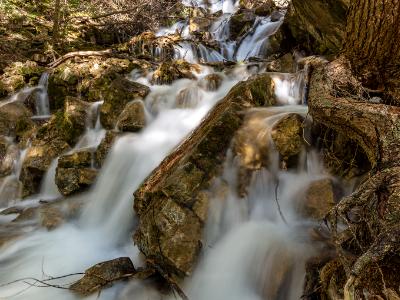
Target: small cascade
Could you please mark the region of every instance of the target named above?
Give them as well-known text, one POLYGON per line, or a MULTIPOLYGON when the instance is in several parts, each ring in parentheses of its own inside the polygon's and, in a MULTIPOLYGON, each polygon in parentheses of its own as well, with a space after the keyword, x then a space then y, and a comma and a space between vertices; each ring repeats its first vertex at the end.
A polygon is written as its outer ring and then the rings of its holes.
POLYGON ((22 168, 22 164, 27 152, 27 149, 22 150, 18 149, 17 145, 12 143, 7 150, 6 159, 2 164, 11 164, 11 174, 5 177, 0 184, 0 209, 15 204, 21 197, 21 189, 22 187, 19 178, 22 168), (12 161, 7 161, 7 159, 10 160, 12 161))
POLYGON ((35 105, 36 113, 35 118, 43 119, 44 118, 48 118, 50 115, 50 109, 48 95, 47 91, 48 87, 48 83, 49 73, 45 72, 41 75, 37 88, 35 97, 36 95, 36 101, 35 105))
POLYGON ((237 49, 235 55, 236 60, 241 61, 246 60, 251 57, 262 57, 267 54, 268 46, 268 38, 275 33, 282 23, 283 22, 283 18, 276 22, 271 21, 270 17, 264 18, 258 17, 254 23, 253 27, 245 37, 244 39, 240 41, 237 49))
MULTIPOLYGON (((36 281, 28 287, 20 278, 35 278, 43 280, 80 272, 97 263, 123 256, 130 257, 136 267, 143 266, 144 262, 139 250, 132 242, 131 235, 139 221, 132 208, 132 195, 145 179, 180 142, 192 132, 216 104, 239 82, 266 71, 265 63, 241 63, 222 70, 210 67, 214 63, 228 60, 245 61, 253 57, 266 58, 269 37, 277 31, 283 19, 273 22, 270 17, 258 17, 250 31, 239 40, 230 40, 229 23, 233 14, 238 10, 239 1, 227 0, 182 0, 184 5, 202 8, 210 14, 220 12, 219 17, 214 16, 211 28, 211 43, 200 43, 190 35, 188 21, 179 21, 171 27, 161 29, 156 35, 161 38, 179 32, 184 39, 174 46, 175 57, 194 63, 201 62, 209 66, 198 66, 200 70, 195 77, 176 80, 169 85, 152 84, 152 72, 132 71, 129 80, 149 86, 150 92, 142 102, 145 108, 146 126, 138 132, 121 134, 116 139, 94 183, 89 190, 65 199, 84 203, 79 215, 51 231, 35 230, 6 245, 0 253, 0 298, 12 298, 18 300, 76 300, 81 298, 65 289, 39 288, 36 281), (1 285, 16 280, 11 284, 1 285)), ((228 153, 223 174, 217 178, 210 189, 210 212, 205 231, 203 252, 193 275, 181 284, 190 299, 198 300, 243 299, 300 299, 302 290, 305 262, 315 251, 306 232, 314 223, 298 214, 299 198, 312 180, 326 177, 316 154, 310 149, 301 154, 297 168, 286 170, 280 169, 279 153, 271 146, 269 165, 260 167, 252 173, 246 196, 239 194, 238 158, 233 156, 233 149, 228 153)), ((271 128, 282 118, 291 113, 306 116, 308 107, 301 105, 304 91, 304 73, 293 74, 273 73, 274 91, 280 107, 261 108, 266 116, 260 120, 263 137, 271 144, 271 128)), ((161 295, 159 291, 134 281, 130 283, 121 283, 85 299, 121 300, 134 299, 174 299, 174 295, 161 295)), ((81 151, 95 151, 107 132, 100 124, 100 109, 103 101, 92 103, 88 111, 85 131, 69 154, 81 151)), ((19 101, 29 93, 36 92, 36 118, 46 118, 50 113, 47 92, 48 73, 44 73, 37 87, 24 90, 8 101, 19 101)), ((55 182, 58 158, 52 162, 43 180, 40 193, 29 199, 37 205, 40 200, 52 201, 61 197, 55 182)), ((18 152, 10 178, 18 179, 26 149, 18 152)), ((50 282, 62 287, 68 286, 81 276, 70 276, 50 282)), ((162 58, 166 52, 158 46, 150 51, 155 57, 162 58)), ((0 187, 0 208, 3 191, 5 179, 0 187)))

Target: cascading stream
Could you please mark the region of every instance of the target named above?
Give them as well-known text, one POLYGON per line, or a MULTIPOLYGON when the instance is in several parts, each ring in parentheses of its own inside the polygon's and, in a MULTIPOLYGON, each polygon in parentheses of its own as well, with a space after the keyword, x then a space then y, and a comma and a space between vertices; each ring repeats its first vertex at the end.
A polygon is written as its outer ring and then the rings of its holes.
MULTIPOLYGON (((218 73, 223 79, 221 86, 215 91, 206 90, 200 83, 205 76, 215 71, 211 68, 202 67, 197 80, 181 79, 169 85, 150 85, 151 73, 144 77, 131 73, 131 80, 150 86, 151 91, 144 101, 148 123, 142 132, 120 136, 113 146, 95 184, 88 192, 74 196, 73 200, 83 200, 85 205, 79 218, 71 221, 52 231, 36 230, 5 246, 0 253, 0 284, 28 277, 42 279, 80 272, 99 262, 122 256, 129 256, 137 267, 143 264, 139 251, 132 243, 130 236, 137 222, 132 207, 132 194, 150 173, 200 122, 210 110, 237 82, 257 73, 266 71, 262 67, 255 70, 244 65, 239 65, 227 72, 218 73)), ((298 299, 301 293, 304 262, 313 252, 302 230, 308 223, 296 214, 296 198, 311 180, 323 176, 321 169, 313 154, 308 153, 301 168, 292 172, 280 171, 276 163, 254 174, 247 199, 240 199, 235 192, 237 183, 235 159, 230 155, 225 163, 225 171, 219 182, 227 187, 224 197, 213 197, 210 210, 211 214, 205 232, 205 249, 196 272, 183 285, 190 299, 298 299), (279 180, 279 199, 282 211, 289 224, 284 223, 278 213, 275 196, 275 180, 279 180), (278 290, 275 283, 282 264, 286 266, 283 282, 278 290)), ((193 62, 211 62, 236 59, 245 60, 253 56, 263 56, 268 45, 268 37, 276 31, 281 22, 269 22, 268 17, 258 20, 251 32, 239 43, 228 40, 227 24, 238 6, 238 1, 225 0, 213 2, 208 8, 211 13, 222 10, 223 14, 211 28, 215 29, 213 37, 221 46, 220 52, 201 44, 196 46, 189 41, 181 42, 175 56, 193 62)), ((289 74, 275 74, 274 79, 276 97, 281 105, 291 105, 284 108, 271 108, 272 116, 265 120, 267 126, 271 126, 281 117, 290 112, 306 114, 306 107, 296 106, 301 100, 301 79, 289 74)), ((0 287, 0 298, 43 300, 59 300, 79 299, 68 290, 28 286, 21 281, 0 287)), ((156 299, 161 297, 158 292, 137 282, 123 286, 116 286, 86 299, 156 299)), ((102 102, 96 102, 91 107, 85 132, 72 151, 97 148, 106 131, 101 127, 98 112, 102 102)), ((59 195, 54 183, 54 176, 57 163, 55 159, 43 180, 41 193, 36 199, 53 199, 59 195)), ((49 115, 46 91, 39 98, 36 107, 38 117, 49 115)), ((181 29, 190 40, 186 22, 180 22, 171 27, 160 30, 158 36, 170 34, 181 29)), ((61 286, 70 284, 81 276, 74 276, 51 282, 61 286)), ((44 91, 47 83, 48 73, 42 76, 40 85, 44 91)), ((194 1, 197 6, 206 6, 204 1, 194 1)), ((185 1, 184 5, 193 5, 193 1, 185 1)))

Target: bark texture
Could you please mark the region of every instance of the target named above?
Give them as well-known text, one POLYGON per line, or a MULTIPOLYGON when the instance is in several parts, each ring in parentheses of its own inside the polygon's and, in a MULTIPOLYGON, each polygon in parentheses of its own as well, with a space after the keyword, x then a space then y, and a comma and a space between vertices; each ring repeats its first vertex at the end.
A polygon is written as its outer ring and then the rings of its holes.
POLYGON ((347 20, 346 37, 344 45, 344 54, 350 60, 353 71, 360 78, 364 85, 372 89, 379 90, 386 90, 393 97, 399 99, 400 77, 400 0, 354 0, 350 7, 347 20))
MULTIPOLYGON (((328 64, 316 66, 312 74, 310 82, 309 101, 310 113, 315 121, 323 124, 329 128, 346 135, 357 142, 364 150, 373 168, 366 178, 351 195, 343 198, 329 214, 327 218, 331 226, 331 232, 341 264, 346 273, 347 282, 344 288, 344 299, 362 299, 361 289, 366 289, 372 293, 376 293, 376 286, 372 288, 372 281, 386 282, 378 293, 385 296, 386 288, 390 288, 390 279, 393 275, 380 270, 380 262, 399 254, 399 240, 398 236, 400 219, 400 108, 383 104, 371 103, 362 98, 362 89, 356 79, 351 75, 349 63, 344 59, 340 59, 328 64), (378 266, 380 278, 376 279, 373 275, 366 276, 372 266, 378 266), (339 222, 346 225, 344 230, 339 231, 338 226, 339 222), (354 91, 360 91, 359 95, 354 91)), ((389 263, 395 265, 395 261, 389 263)))

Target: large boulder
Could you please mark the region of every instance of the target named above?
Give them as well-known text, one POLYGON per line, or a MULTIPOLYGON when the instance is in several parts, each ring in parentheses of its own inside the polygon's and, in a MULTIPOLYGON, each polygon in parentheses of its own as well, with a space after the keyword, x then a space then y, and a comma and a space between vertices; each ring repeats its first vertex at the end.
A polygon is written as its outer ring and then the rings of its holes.
POLYGON ((120 131, 127 132, 136 132, 140 130, 145 127, 146 123, 146 115, 144 105, 142 101, 134 101, 127 104, 122 112, 118 118, 117 123, 117 127, 120 131))
POLYGON ((55 182, 60 192, 65 196, 75 193, 80 192, 90 187, 96 178, 98 170, 92 167, 93 163, 93 153, 90 151, 84 150, 70 154, 64 155, 59 158, 57 167, 56 169, 55 182))
POLYGON ((104 94, 104 102, 101 107, 100 114, 100 119, 103 126, 107 129, 114 129, 119 115, 123 111, 126 104, 136 99, 142 99, 146 97, 150 91, 149 87, 139 83, 130 81, 123 77, 119 77, 114 80, 104 94))
POLYGON ((271 88, 271 79, 269 73, 252 77, 247 81, 238 83, 215 107, 185 141, 159 165, 138 189, 135 193, 134 207, 139 217, 139 225, 134 237, 135 242, 148 259, 152 259, 158 265, 169 273, 178 276, 189 275, 201 248, 202 230, 207 209, 207 199, 201 191, 208 187, 212 178, 220 172, 222 163, 235 132, 243 122, 243 110, 255 106, 268 106, 276 103, 271 88))
POLYGON ((301 44, 313 52, 320 54, 336 54, 341 48, 344 37, 347 15, 347 11, 350 5, 350 0, 319 0, 311 1, 293 0, 285 21, 289 28, 292 35, 296 40, 296 42, 301 44))

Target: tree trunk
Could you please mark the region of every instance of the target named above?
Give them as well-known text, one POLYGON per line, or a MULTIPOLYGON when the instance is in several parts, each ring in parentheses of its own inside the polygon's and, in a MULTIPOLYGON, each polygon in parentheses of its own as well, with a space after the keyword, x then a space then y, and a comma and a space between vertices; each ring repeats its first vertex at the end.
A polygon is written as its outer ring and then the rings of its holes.
POLYGON ((400 254, 400 108, 389 104, 400 104, 400 0, 353 0, 349 10, 347 20, 346 37, 343 46, 342 57, 326 65, 314 65, 310 81, 309 107, 313 120, 347 136, 357 142, 363 148, 373 168, 354 192, 340 201, 327 217, 339 259, 346 273, 345 278, 347 282, 343 288, 345 300, 362 299, 362 291, 382 296, 386 299, 393 281, 398 283, 399 278, 382 267, 388 265, 398 267, 398 263, 394 258, 400 254), (384 101, 369 101, 368 96, 380 95, 384 101), (379 282, 377 286, 373 287, 373 282, 379 282))
POLYGON ((60 24, 60 20, 61 4, 61 0, 55 0, 54 12, 53 19, 53 44, 55 44, 57 43, 59 38, 60 24))
POLYGON ((344 54, 349 59, 354 73, 363 83, 367 87, 376 90, 384 90, 399 101, 400 95, 399 89, 400 83, 400 0, 353 0, 349 10, 347 21, 346 37, 344 45, 344 54))

